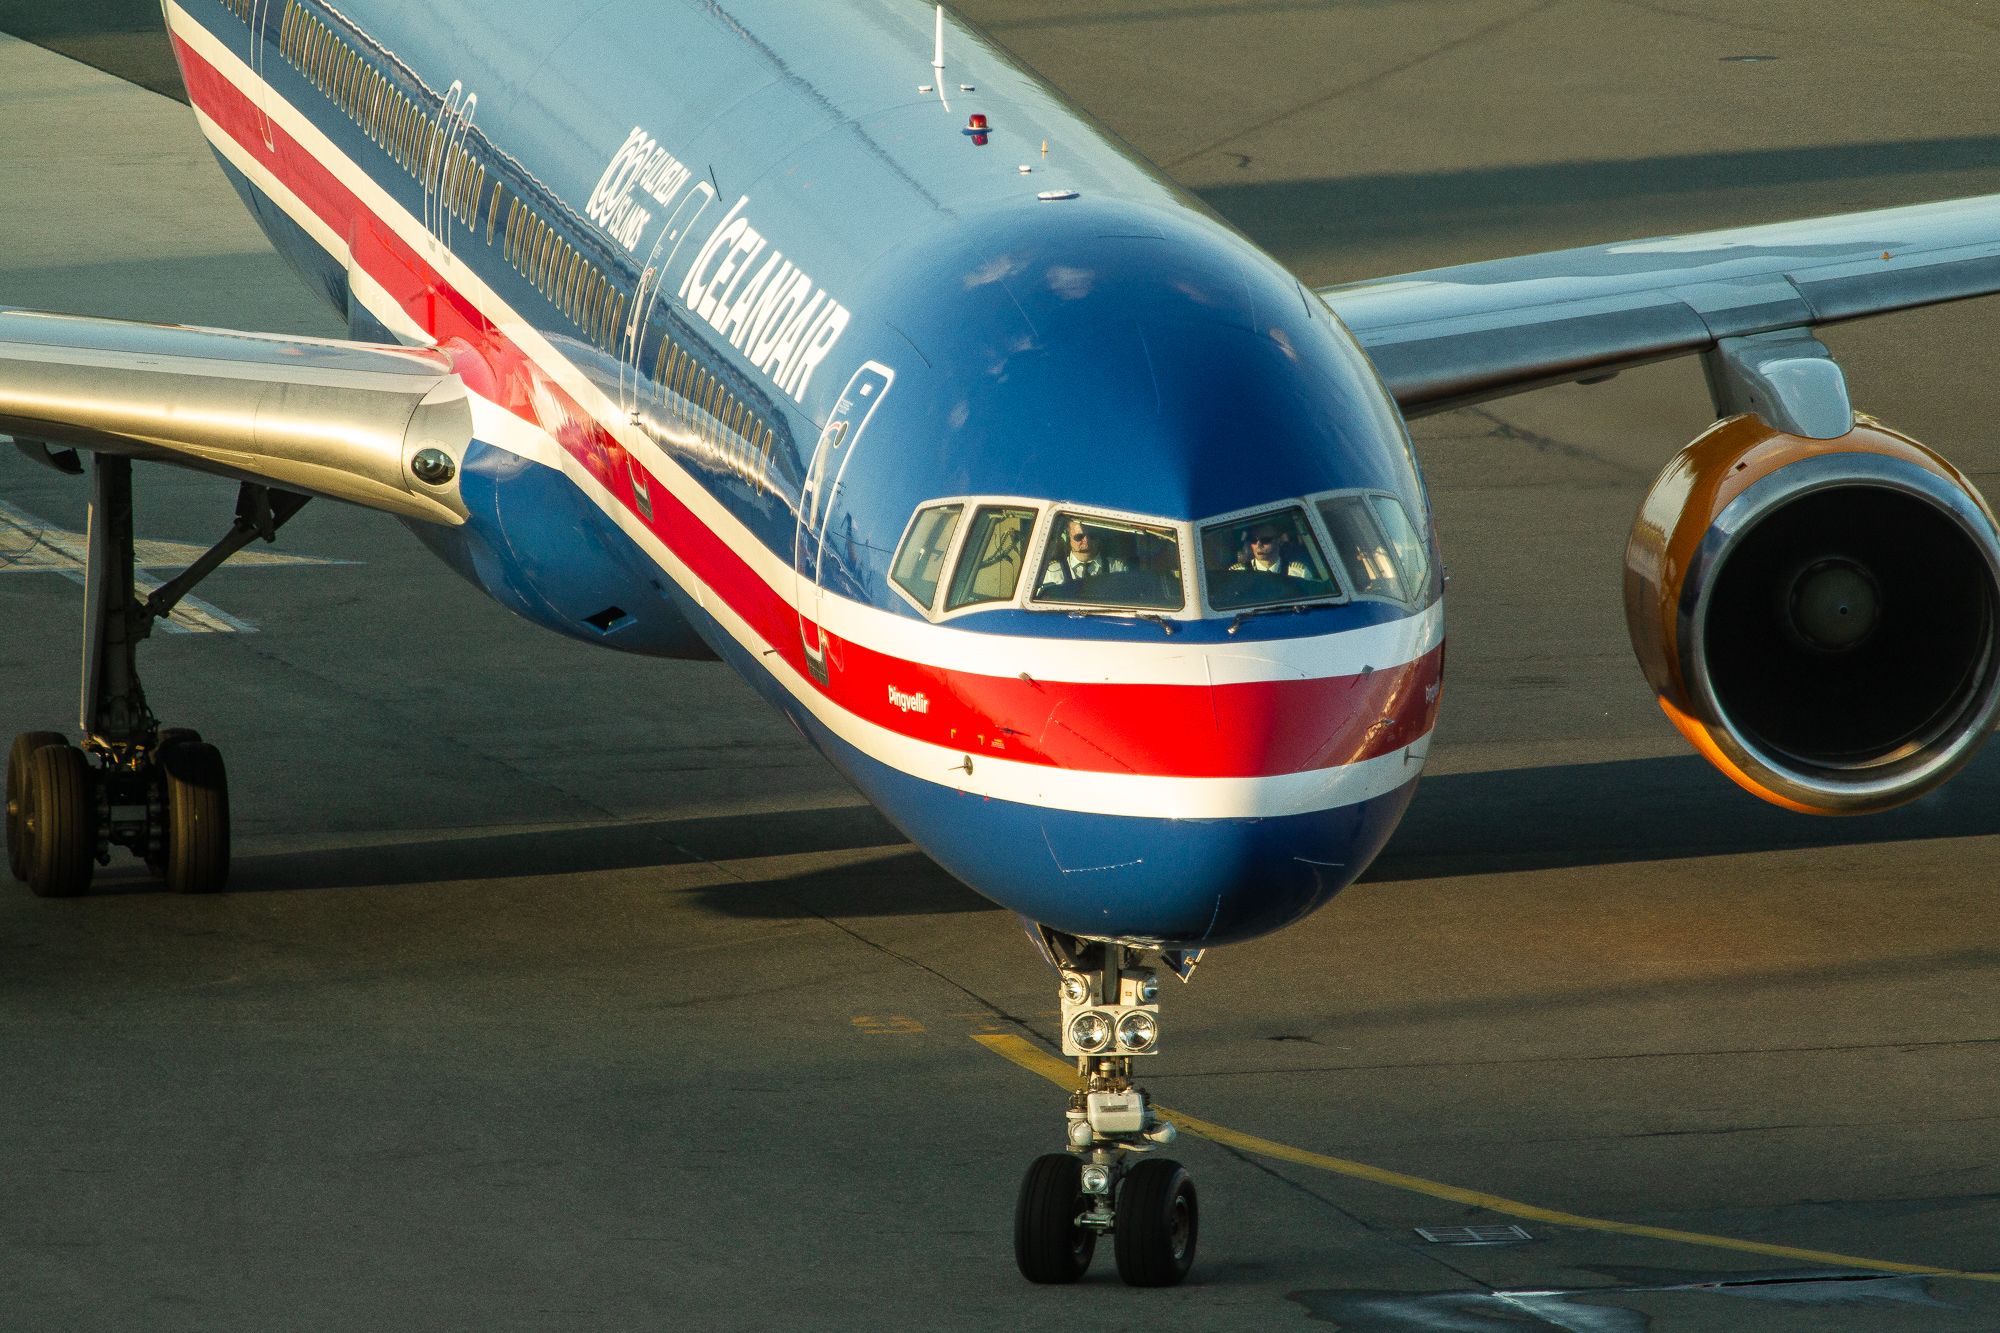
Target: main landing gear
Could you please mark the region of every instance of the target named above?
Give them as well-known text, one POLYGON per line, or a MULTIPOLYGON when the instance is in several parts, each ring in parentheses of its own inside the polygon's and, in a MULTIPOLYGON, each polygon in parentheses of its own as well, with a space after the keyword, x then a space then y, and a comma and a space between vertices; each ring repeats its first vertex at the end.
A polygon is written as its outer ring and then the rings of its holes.
POLYGON ((1075 1057, 1084 1086, 1072 1096, 1067 1113, 1067 1151, 1038 1157, 1022 1182, 1015 1214, 1015 1251, 1019 1269, 1033 1283, 1075 1283, 1087 1271, 1100 1236, 1112 1236, 1120 1278, 1134 1286, 1170 1286, 1184 1280, 1194 1263, 1199 1219, 1197 1192, 1187 1172, 1175 1161, 1157 1157, 1130 1158, 1173 1143, 1176 1128, 1158 1117, 1145 1092, 1132 1082, 1134 1058, 1158 1053, 1160 962, 1187 977, 1195 955, 1159 955, 1121 945, 1079 940, 1041 928, 1037 939, 1060 972, 1064 1054, 1075 1057))
POLYGON ((95 865, 108 864, 112 845, 128 848, 177 892, 211 892, 225 887, 231 862, 226 774, 220 752, 192 730, 161 728, 146 703, 137 668, 137 646, 186 593, 223 561, 256 538, 271 539, 307 498, 245 484, 231 531, 181 575, 142 597, 135 588, 131 461, 102 455, 95 457, 88 541, 81 747, 56 732, 33 731, 14 738, 5 774, 7 857, 10 871, 40 897, 71 897, 88 889, 95 865))

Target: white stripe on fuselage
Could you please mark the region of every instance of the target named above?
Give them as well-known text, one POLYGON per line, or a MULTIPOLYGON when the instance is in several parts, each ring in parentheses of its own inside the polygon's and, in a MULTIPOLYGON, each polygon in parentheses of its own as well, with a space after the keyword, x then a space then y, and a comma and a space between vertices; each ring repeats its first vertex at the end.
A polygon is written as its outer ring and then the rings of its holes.
MULTIPOLYGON (((902 773, 970 795, 1088 813, 1173 818, 1274 817, 1344 806, 1390 793, 1417 776, 1429 736, 1376 759, 1299 773, 1243 778, 1197 778, 1071 770, 982 756, 915 740, 858 717, 820 692, 787 664, 779 666, 755 630, 547 432, 473 393, 475 431, 486 442, 559 470, 665 571, 726 633, 839 739, 902 773)), ((950 670, 992 674, 996 661, 1041 680, 1199 685, 1339 676, 1400 666, 1428 652, 1442 637, 1442 605, 1385 625, 1311 638, 1261 641, 1212 652, 1171 644, 1125 644, 978 634, 923 623, 828 594, 821 613, 829 630, 868 649, 950 670)), ((469 301, 746 562, 787 606, 797 606, 794 572, 645 434, 547 339, 322 132, 172 0, 165 9, 172 31, 232 83, 469 301)), ((198 125, 221 154, 350 272, 357 273, 350 247, 282 181, 197 107, 198 125)), ((352 283, 352 295, 386 327, 407 337, 415 325, 373 278, 352 283)))

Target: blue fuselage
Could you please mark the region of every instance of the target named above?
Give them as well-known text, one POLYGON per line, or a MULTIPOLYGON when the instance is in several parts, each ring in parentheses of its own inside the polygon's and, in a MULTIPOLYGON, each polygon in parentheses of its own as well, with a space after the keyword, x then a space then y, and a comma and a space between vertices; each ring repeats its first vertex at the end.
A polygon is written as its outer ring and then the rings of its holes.
POLYGON ((225 169, 286 257, 369 339, 436 343, 451 353, 493 424, 465 461, 466 525, 419 532, 439 555, 510 608, 555 630, 633 652, 721 656, 797 724, 895 822, 954 874, 1008 908, 1077 935, 1192 946, 1257 935, 1297 918, 1349 883, 1379 850, 1409 800, 1435 718, 1442 661, 1442 598, 1428 509, 1400 415, 1351 337, 1289 273, 1095 128, 978 34, 947 21, 938 71, 933 7, 896 0, 607 3, 169 0, 167 12, 194 105, 225 169), (1065 573, 1059 562, 1085 527, 1110 554, 1065 573))

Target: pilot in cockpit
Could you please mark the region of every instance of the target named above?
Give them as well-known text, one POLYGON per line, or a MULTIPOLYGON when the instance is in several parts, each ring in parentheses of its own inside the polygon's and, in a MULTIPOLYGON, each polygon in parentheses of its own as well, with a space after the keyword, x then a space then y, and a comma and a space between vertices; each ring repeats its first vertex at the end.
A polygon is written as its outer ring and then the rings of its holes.
POLYGON ((1312 572, 1305 562, 1289 556, 1277 527, 1269 522, 1261 522, 1253 526, 1239 552, 1239 559, 1228 568, 1233 571, 1274 573, 1297 579, 1312 578, 1312 572))
POLYGON ((1127 566, 1124 561, 1101 551, 1102 535, 1078 518, 1072 517, 1067 520, 1063 541, 1065 549, 1059 554, 1052 551, 1042 578, 1042 587, 1058 586, 1100 574, 1126 572, 1127 566))

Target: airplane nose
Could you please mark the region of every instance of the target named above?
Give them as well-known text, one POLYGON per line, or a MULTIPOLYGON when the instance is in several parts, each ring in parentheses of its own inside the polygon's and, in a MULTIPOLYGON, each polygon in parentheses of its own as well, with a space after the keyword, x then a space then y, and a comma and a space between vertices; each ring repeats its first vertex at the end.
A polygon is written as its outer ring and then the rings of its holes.
POLYGON ((1039 901, 1021 909, 1036 919, 1071 934, 1144 940, 1188 946, 1221 944, 1268 934, 1314 911, 1353 881, 1386 843, 1415 791, 1415 763, 1408 781, 1379 796, 1330 809, 1273 818, 1197 820, 1124 819, 1043 811, 1040 831, 1053 872, 1040 886, 1039 901))
MULTIPOLYGON (((1420 628, 1378 653, 1373 647, 1325 662, 1284 645, 1217 645, 1203 656, 1204 685, 1023 683, 1015 693, 1040 711, 1019 713, 1006 750, 1012 766, 967 760, 965 785, 948 794, 929 784, 884 784, 876 799, 952 874, 1009 909, 1071 935, 1190 947, 1247 939, 1279 929, 1318 908, 1357 877, 1385 844, 1412 796, 1441 695, 1442 643, 1420 628)), ((940 690, 940 716, 951 699, 940 690)))

